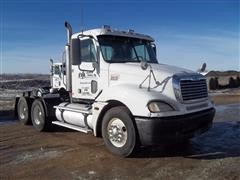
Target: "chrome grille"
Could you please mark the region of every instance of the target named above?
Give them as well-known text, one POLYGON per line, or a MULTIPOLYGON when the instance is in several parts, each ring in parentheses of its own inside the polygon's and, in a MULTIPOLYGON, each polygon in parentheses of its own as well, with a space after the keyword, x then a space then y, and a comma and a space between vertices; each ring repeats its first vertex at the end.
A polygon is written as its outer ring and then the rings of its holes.
POLYGON ((189 101, 201 99, 206 98, 208 97, 208 93, 206 81, 203 77, 203 79, 199 78, 200 79, 181 79, 180 82, 180 86, 182 99, 185 103, 185 101, 189 101))

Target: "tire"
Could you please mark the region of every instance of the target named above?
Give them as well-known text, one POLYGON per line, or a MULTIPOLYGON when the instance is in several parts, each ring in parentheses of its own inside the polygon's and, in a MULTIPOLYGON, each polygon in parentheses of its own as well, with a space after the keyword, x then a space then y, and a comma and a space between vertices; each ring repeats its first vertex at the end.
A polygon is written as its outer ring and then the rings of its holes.
POLYGON ((31 120, 30 111, 30 106, 27 101, 25 97, 20 97, 20 98, 17 105, 17 112, 18 118, 20 122, 21 123, 25 125, 30 124, 31 120))
POLYGON ((137 140, 137 135, 136 130, 130 113, 125 106, 119 106, 117 107, 113 107, 112 109, 108 110, 104 117, 103 116, 102 129, 102 134, 104 141, 105 145, 109 151, 116 155, 124 157, 127 157, 133 154, 133 153, 137 148, 138 145, 137 140))
POLYGON ((35 99, 33 103, 31 109, 31 115, 32 123, 35 129, 39 131, 45 131, 48 127, 48 122, 47 122, 45 110, 42 102, 40 99, 35 99))

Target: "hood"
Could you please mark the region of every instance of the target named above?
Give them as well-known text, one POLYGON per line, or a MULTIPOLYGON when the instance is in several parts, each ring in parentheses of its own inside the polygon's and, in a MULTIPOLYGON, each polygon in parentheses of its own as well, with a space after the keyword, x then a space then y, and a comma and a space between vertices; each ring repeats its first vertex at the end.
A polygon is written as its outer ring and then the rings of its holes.
POLYGON ((152 89, 156 91, 162 91, 164 90, 166 86, 170 88, 166 90, 172 89, 171 88, 173 87, 169 83, 173 76, 174 75, 179 73, 188 75, 189 74, 193 74, 194 72, 189 70, 173 66, 162 64, 152 64, 145 70, 144 71, 141 67, 141 63, 113 63, 109 65, 109 86, 113 86, 123 84, 130 84, 138 88, 138 87, 142 87, 144 89, 152 89), (150 72, 150 67, 151 65, 153 72, 153 74, 151 73, 150 72), (151 74, 151 79, 149 82, 149 79, 150 73, 151 74), (155 81, 153 76, 155 76, 156 80, 157 81, 155 81))
MULTIPOLYGON (((130 78, 129 76, 132 76, 134 78, 140 79, 144 80, 149 73, 150 71, 150 67, 149 67, 145 70, 144 71, 141 67, 141 63, 111 63, 109 69, 110 77, 111 75, 112 74, 116 74, 120 76, 120 78, 121 80, 121 76, 127 76, 130 78)), ((178 73, 187 73, 185 74, 191 73, 191 74, 195 72, 186 69, 168 65, 162 64, 150 64, 157 81, 161 81, 168 77, 170 77, 178 73)))

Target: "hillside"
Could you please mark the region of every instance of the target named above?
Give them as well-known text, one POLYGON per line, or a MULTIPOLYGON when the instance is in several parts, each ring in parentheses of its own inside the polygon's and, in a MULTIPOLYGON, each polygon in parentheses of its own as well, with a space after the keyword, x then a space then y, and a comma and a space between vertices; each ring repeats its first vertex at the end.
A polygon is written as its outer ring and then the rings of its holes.
POLYGON ((0 89, 12 89, 17 90, 30 89, 36 87, 43 87, 50 86, 50 76, 45 74, 3 74, 1 75, 0 76, 0 89))

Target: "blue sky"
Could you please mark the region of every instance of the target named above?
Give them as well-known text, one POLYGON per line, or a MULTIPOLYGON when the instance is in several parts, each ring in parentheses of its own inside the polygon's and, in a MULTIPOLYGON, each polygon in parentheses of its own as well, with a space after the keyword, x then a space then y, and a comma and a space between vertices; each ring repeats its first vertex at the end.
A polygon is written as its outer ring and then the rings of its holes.
POLYGON ((68 0, 24 0, 20 1, 14 0, 0 0, 0 73, 49 73, 49 58, 60 61, 66 40, 66 34, 63 21, 68 20, 72 25, 74 32, 86 29, 100 27, 105 23, 116 29, 133 29, 138 32, 148 34, 154 37, 157 45, 158 57, 159 62, 195 70, 204 62, 208 64, 207 70, 240 70, 239 48, 239 10, 240 5, 238 0, 177 0, 173 1, 169 0, 149 1, 113 1, 108 0, 102 1, 90 0, 86 1, 68 0))

